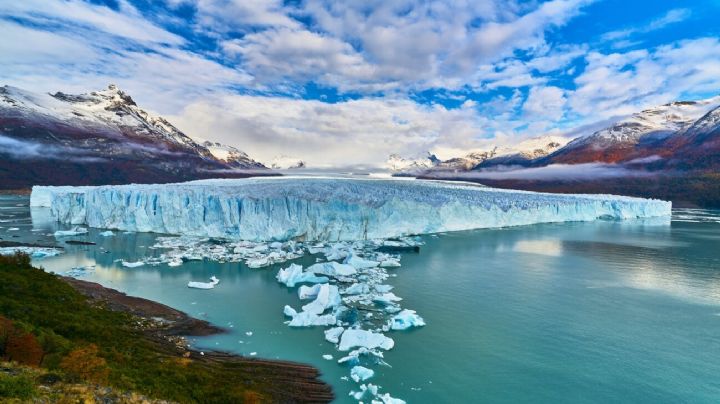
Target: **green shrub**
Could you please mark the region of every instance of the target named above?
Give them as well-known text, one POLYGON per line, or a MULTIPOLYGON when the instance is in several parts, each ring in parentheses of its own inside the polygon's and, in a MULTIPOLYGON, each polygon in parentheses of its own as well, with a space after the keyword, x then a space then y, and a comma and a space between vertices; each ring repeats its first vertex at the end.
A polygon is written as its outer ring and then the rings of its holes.
POLYGON ((23 375, 17 375, 17 376, 0 373, 0 397, 5 398, 13 398, 23 400, 28 400, 36 395, 36 391, 34 382, 30 377, 23 375))

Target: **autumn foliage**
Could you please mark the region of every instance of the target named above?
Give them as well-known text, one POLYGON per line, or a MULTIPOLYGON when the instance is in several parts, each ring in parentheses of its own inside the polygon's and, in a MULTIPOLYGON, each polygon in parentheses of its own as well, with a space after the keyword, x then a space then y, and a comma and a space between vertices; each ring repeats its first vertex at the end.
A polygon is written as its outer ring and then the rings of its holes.
POLYGON ((22 364, 37 367, 41 365, 44 355, 43 349, 37 339, 34 335, 19 328, 10 320, 0 315, 0 357, 6 361, 13 361, 22 364))
POLYGON ((98 356, 99 350, 95 344, 91 344, 84 347, 79 348, 72 351, 61 361, 60 368, 66 372, 70 376, 78 380, 89 381, 98 384, 102 384, 107 383, 109 374, 109 369, 106 362, 102 357, 98 356))

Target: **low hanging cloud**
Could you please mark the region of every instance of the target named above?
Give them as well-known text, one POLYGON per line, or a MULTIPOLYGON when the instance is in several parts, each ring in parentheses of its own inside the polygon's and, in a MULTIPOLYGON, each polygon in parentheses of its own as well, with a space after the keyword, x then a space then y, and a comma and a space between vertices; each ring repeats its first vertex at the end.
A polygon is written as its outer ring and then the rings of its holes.
POLYGON ((441 173, 431 174, 431 176, 444 177, 451 176, 455 178, 498 180, 524 180, 547 181, 568 181, 591 180, 621 177, 635 177, 650 176, 655 174, 649 172, 629 169, 621 165, 600 163, 570 164, 554 164, 542 167, 525 168, 511 167, 500 167, 490 170, 448 174, 441 173))
POLYGON ((0 155, 5 155, 12 159, 23 160, 32 160, 45 159, 81 162, 99 162, 104 160, 96 157, 84 156, 82 151, 77 149, 44 144, 30 141, 23 141, 0 134, 0 155))

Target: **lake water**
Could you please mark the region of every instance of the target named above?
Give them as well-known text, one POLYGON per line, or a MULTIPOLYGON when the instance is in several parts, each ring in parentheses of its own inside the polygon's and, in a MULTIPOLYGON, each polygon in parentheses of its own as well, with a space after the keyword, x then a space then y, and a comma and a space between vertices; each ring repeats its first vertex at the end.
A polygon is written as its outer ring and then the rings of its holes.
MULTIPOLYGON (((428 325, 411 331, 389 333, 396 343, 384 358, 393 367, 376 367, 376 376, 368 381, 382 386, 382 390, 411 403, 516 402, 590 403, 623 402, 720 402, 720 211, 676 211, 672 220, 551 224, 426 236, 419 254, 403 254, 402 268, 392 269, 395 294, 404 298, 402 307, 415 309, 428 325)), ((358 385, 340 378, 348 375, 347 367, 321 358, 325 354, 339 355, 331 343, 324 341, 322 328, 290 329, 284 324, 283 305, 298 306, 297 292, 278 283, 275 278, 279 266, 255 270, 238 263, 190 262, 174 269, 168 266, 123 268, 115 259, 131 261, 156 252, 147 248, 154 243, 155 234, 119 234, 104 239, 93 228, 88 235, 70 238, 97 242, 96 246, 67 246, 64 255, 34 261, 48 270, 62 273, 77 266, 96 265, 96 270, 81 278, 134 295, 155 300, 230 329, 231 333, 193 341, 197 347, 310 363, 321 369, 324 379, 334 386, 339 402, 353 402, 346 394, 358 385), (211 292, 186 288, 189 280, 204 281, 213 274, 222 282, 211 292)), ((31 221, 27 197, 0 197, 0 235, 4 240, 55 243, 52 233, 59 227, 36 210, 31 221)), ((315 258, 303 257, 298 263, 311 264, 315 258)))

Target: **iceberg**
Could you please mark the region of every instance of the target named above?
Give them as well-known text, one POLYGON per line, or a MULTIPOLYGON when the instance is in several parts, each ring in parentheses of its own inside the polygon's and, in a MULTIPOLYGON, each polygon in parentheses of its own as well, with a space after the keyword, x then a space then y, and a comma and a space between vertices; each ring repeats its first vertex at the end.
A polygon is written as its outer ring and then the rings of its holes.
POLYGON ((304 311, 299 313, 290 306, 286 305, 283 311, 286 316, 293 319, 287 323, 290 327, 301 327, 324 326, 336 325, 337 321, 336 317, 332 314, 320 315, 313 312, 304 311))
POLYGON ((355 382, 359 382, 364 381, 374 376, 374 371, 359 365, 356 365, 351 370, 351 377, 355 382))
POLYGON ((341 335, 345 330, 343 327, 335 327, 324 331, 325 339, 329 342, 337 344, 341 335))
POLYGON ((280 177, 268 178, 206 180, 160 185, 129 185, 86 187, 33 187, 31 206, 49 206, 52 217, 62 223, 100 228, 256 241, 341 241, 395 238, 410 235, 555 222, 671 216, 671 202, 620 196, 557 194, 495 189, 468 183, 418 180, 353 179, 344 178, 280 177))
POLYGON ((404 309, 396 315, 391 319, 390 328, 393 330, 405 330, 412 327, 416 327, 425 326, 424 320, 413 310, 404 309))
POLYGON ((139 267, 145 265, 145 263, 141 261, 134 262, 130 262, 122 260, 120 260, 122 267, 133 268, 139 267))
POLYGON ((331 262, 317 263, 307 268, 307 271, 316 274, 320 275, 324 275, 334 277, 345 276, 349 276, 353 275, 357 273, 356 269, 352 266, 347 264, 342 264, 332 261, 331 262))
POLYGON ((334 285, 324 284, 320 284, 316 295, 316 299, 312 302, 307 304, 302 307, 303 311, 320 315, 327 309, 337 307, 341 302, 341 298, 338 291, 338 287, 334 285))
POLYGON ((329 281, 329 278, 325 277, 320 277, 310 272, 303 272, 302 266, 295 264, 291 264, 288 268, 280 269, 276 277, 279 282, 284 284, 288 287, 295 287, 296 284, 301 283, 324 283, 329 281))
POLYGON ((363 347, 369 349, 382 348, 380 349, 388 350, 392 349, 394 345, 394 340, 381 334, 359 329, 348 329, 342 333, 338 349, 341 351, 347 351, 355 347, 363 347))
POLYGON ((190 281, 187 286, 190 288, 203 289, 212 289, 219 283, 219 279, 214 276, 210 277, 210 282, 196 282, 190 281))
POLYGON ((78 226, 74 227, 70 230, 59 230, 55 232, 54 231, 54 236, 57 237, 63 237, 80 235, 89 233, 87 232, 89 231, 85 228, 77 227, 78 226))

